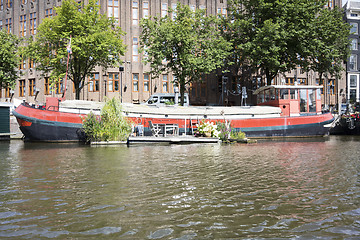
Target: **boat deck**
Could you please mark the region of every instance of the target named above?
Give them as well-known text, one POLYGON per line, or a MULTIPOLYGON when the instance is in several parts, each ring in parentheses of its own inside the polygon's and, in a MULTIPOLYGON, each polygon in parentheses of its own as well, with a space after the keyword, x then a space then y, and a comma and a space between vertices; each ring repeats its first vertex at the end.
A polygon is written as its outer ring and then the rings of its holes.
POLYGON ((143 143, 160 143, 177 144, 181 144, 200 143, 217 143, 221 142, 221 140, 217 138, 200 137, 188 136, 169 136, 165 137, 141 136, 130 136, 128 139, 127 143, 128 145, 132 144, 143 143))

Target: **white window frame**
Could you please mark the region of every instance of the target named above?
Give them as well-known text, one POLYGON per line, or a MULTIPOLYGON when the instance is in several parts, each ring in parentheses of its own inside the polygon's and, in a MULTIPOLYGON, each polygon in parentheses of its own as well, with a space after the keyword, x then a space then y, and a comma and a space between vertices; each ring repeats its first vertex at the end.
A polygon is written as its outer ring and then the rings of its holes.
POLYGON ((351 50, 358 50, 358 40, 355 38, 351 38, 351 50))
POLYGON ((351 54, 349 59, 349 70, 352 71, 357 71, 357 55, 355 54, 351 54), (351 67, 350 68, 351 64, 353 64, 353 67, 351 67))
POLYGON ((351 32, 350 33, 354 35, 358 35, 358 23, 350 22, 351 27, 350 31, 351 29, 351 32), (352 33, 352 30, 357 30, 353 32, 352 33))

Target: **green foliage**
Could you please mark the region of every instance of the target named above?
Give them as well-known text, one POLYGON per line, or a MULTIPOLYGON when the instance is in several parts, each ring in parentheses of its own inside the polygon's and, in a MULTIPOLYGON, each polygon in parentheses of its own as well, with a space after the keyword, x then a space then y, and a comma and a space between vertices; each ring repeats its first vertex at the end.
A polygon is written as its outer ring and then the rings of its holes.
POLYGON ((113 98, 113 99, 107 101, 101 111, 100 116, 97 116, 91 112, 87 117, 83 119, 83 128, 86 135, 88 141, 125 141, 131 132, 131 125, 129 121, 125 117, 122 113, 121 102, 117 99, 113 98))
POLYGON ((197 131, 196 135, 210 137, 215 137, 215 138, 219 137, 219 132, 217 128, 217 125, 212 122, 208 121, 202 121, 201 123, 196 125, 197 127, 197 131))
POLYGON ((239 130, 240 131, 237 131, 234 129, 233 128, 230 134, 230 139, 239 140, 244 139, 246 138, 246 134, 243 132, 239 130))
POLYGON ((141 45, 147 56, 145 62, 150 63, 152 76, 156 77, 165 72, 172 72, 175 77, 174 84, 180 87, 181 101, 181 105, 183 105, 185 88, 189 83, 200 80, 203 74, 207 74, 222 66, 224 60, 229 53, 230 47, 230 43, 223 38, 218 30, 218 19, 214 16, 206 16, 204 10, 200 10, 192 11, 189 6, 178 3, 175 11, 171 15, 177 15, 173 18, 167 16, 162 18, 156 17, 151 19, 143 18, 141 22, 142 32, 140 39, 141 45))
POLYGON ((350 25, 343 21, 343 14, 341 10, 337 8, 331 9, 323 8, 315 20, 313 27, 313 32, 317 33, 312 36, 312 44, 309 46, 310 52, 309 56, 311 61, 310 68, 319 73, 320 80, 324 74, 329 74, 340 78, 339 74, 343 70, 342 63, 346 60, 350 53, 350 44, 349 39, 350 29, 350 25))
POLYGON ((217 122, 217 129, 219 133, 219 137, 223 142, 227 142, 231 140, 238 140, 245 139, 246 137, 245 133, 239 130, 234 129, 231 125, 231 122, 226 121, 224 122, 217 122))
MULTIPOLYGON (((322 0, 284 0, 280 1, 266 0, 228 0, 228 17, 222 19, 223 26, 222 28, 224 37, 233 43, 233 52, 228 61, 233 63, 243 69, 247 68, 259 71, 260 74, 265 74, 267 79, 267 85, 271 84, 271 80, 278 74, 293 70, 298 65, 307 70, 311 68, 316 71, 328 68, 331 72, 335 73, 339 71, 338 65, 331 69, 328 61, 333 61, 337 60, 341 64, 348 52, 347 43, 349 34, 341 17, 339 9, 331 10, 324 8, 326 1, 322 0), (323 68, 319 66, 315 66, 316 59, 324 64, 323 68), (324 58, 320 59, 322 55, 324 58)), ((237 75, 241 71, 235 71, 237 75)))
POLYGON ((52 80, 57 81, 65 76, 68 53, 67 46, 71 36, 71 46, 72 52, 69 63, 68 78, 73 81, 75 87, 76 99, 79 99, 80 90, 82 89, 85 78, 90 75, 95 66, 109 67, 114 66, 118 66, 121 61, 120 57, 124 55, 126 46, 123 43, 122 37, 124 34, 116 24, 115 19, 109 18, 104 14, 99 14, 100 8, 96 0, 90 0, 88 4, 78 3, 74 0, 64 0, 60 7, 55 8, 56 15, 50 18, 45 18, 39 26, 37 32, 35 39, 30 38, 26 50, 28 57, 34 58, 37 64, 37 69, 42 71, 46 74, 49 73, 52 80))
POLYGON ((19 39, 15 35, 6 33, 5 31, 0 31, 0 87, 3 88, 8 87, 13 88, 15 85, 18 78, 18 73, 17 71, 19 62, 18 49, 19 39))

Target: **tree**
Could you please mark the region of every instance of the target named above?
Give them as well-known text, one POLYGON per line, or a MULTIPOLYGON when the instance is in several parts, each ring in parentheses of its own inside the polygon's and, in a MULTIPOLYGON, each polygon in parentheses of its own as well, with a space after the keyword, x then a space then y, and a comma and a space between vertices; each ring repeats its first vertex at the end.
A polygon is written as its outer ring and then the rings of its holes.
POLYGON ((39 25, 37 34, 34 40, 30 39, 27 52, 37 62, 37 68, 46 74, 49 73, 52 82, 58 81, 65 76, 67 68, 67 59, 68 55, 67 48, 71 37, 71 50, 70 59, 68 67, 68 78, 74 83, 76 99, 79 99, 81 90, 84 86, 85 78, 94 70, 95 66, 101 66, 106 68, 120 64, 120 56, 124 54, 126 46, 123 43, 122 37, 124 34, 118 26, 113 18, 109 18, 103 14, 99 14, 100 8, 96 0, 90 0, 88 4, 84 6, 74 0, 66 0, 62 2, 61 7, 55 8, 56 16, 44 19, 42 23, 39 25))
POLYGON ((350 36, 350 25, 343 21, 343 13, 337 8, 332 9, 324 8, 314 20, 313 29, 313 34, 310 38, 311 45, 309 47, 310 68, 319 74, 319 79, 321 82, 323 75, 329 74, 333 76, 337 76, 344 70, 343 65, 349 55, 350 51, 349 34, 350 36))
POLYGON ((308 36, 314 36, 314 27, 316 17, 325 4, 325 0, 284 0, 280 1, 274 0, 229 0, 229 16, 225 22, 226 30, 224 34, 228 39, 232 39, 234 52, 235 57, 243 64, 245 63, 253 69, 261 71, 266 76, 267 84, 270 85, 275 76, 280 73, 284 73, 293 69, 298 65, 308 68, 311 63, 309 57, 312 53, 311 45, 314 41, 308 36))
POLYGON ((15 85, 18 78, 18 71, 19 57, 17 53, 18 49, 19 39, 15 35, 6 33, 5 31, 0 31, 0 87, 3 88, 10 87, 11 89, 15 85))
POLYGON ((222 66, 224 58, 229 54, 230 44, 221 36, 217 26, 217 18, 214 16, 205 16, 205 10, 200 10, 192 11, 189 6, 178 3, 176 9, 173 13, 173 18, 166 16, 162 18, 156 17, 152 19, 142 19, 141 24, 142 28, 141 45, 145 53, 145 62, 150 63, 152 76, 156 77, 165 72, 172 72, 174 76, 174 84, 180 86, 181 102, 182 106, 184 102, 184 93, 187 85, 192 82, 200 80, 203 74, 207 74, 222 66))

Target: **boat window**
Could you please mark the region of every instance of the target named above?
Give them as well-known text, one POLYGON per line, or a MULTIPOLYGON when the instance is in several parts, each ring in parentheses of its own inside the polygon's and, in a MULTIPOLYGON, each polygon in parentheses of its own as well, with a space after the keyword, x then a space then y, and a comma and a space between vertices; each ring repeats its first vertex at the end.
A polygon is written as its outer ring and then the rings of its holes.
POLYGON ((171 96, 164 96, 166 97, 161 97, 160 99, 160 103, 169 104, 169 105, 173 105, 175 101, 174 102, 175 97, 171 96))
POLYGON ((309 100, 309 112, 316 112, 316 102, 315 91, 314 89, 310 89, 308 90, 309 100))
POLYGON ((261 93, 257 94, 257 103, 263 103, 264 101, 264 92, 259 92, 261 93))
POLYGON ((280 99, 289 99, 289 90, 287 89, 280 89, 280 99))
POLYGON ((297 90, 295 89, 290 89, 290 95, 291 99, 298 99, 297 92, 297 90))
POLYGON ((148 100, 148 104, 153 104, 157 103, 158 99, 158 97, 157 96, 153 96, 152 98, 148 100))
POLYGON ((279 92, 280 90, 279 89, 275 89, 275 99, 278 100, 279 98, 279 92))
POLYGON ((307 103, 307 90, 305 89, 300 89, 300 112, 308 112, 307 103))
POLYGON ((321 89, 317 89, 316 92, 316 98, 317 100, 321 100, 321 89))
POLYGON ((275 88, 274 90, 273 88, 269 90, 270 101, 271 100, 275 100, 275 88))
POLYGON ((265 100, 266 102, 270 101, 270 92, 268 88, 266 91, 265 89, 265 100))

